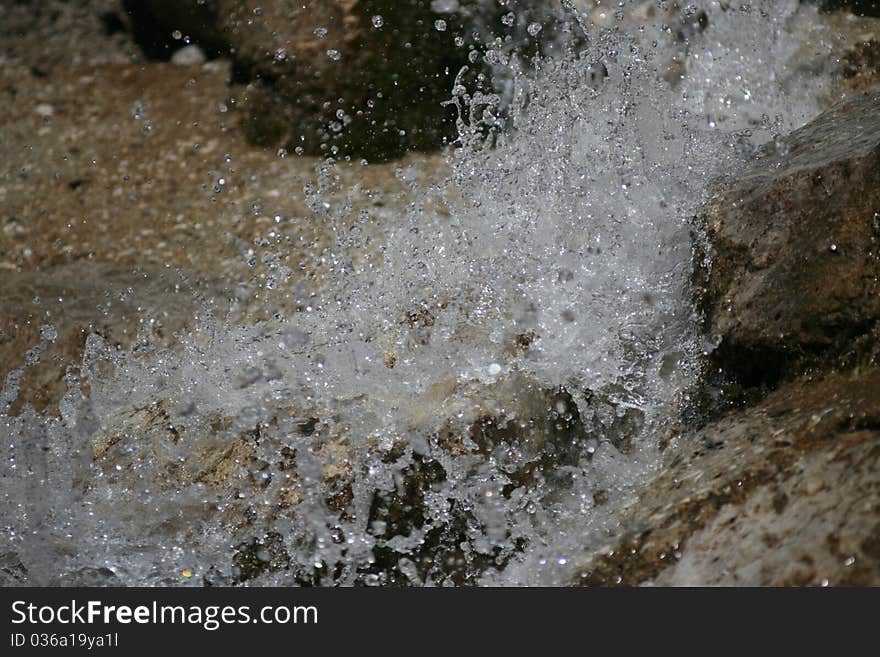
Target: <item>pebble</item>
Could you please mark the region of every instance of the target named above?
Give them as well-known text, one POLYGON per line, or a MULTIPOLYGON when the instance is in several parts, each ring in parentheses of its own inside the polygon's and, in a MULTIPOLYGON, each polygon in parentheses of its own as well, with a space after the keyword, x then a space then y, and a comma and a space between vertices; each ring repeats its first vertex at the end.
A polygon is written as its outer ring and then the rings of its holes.
POLYGON ((198 65, 205 63, 207 58, 203 50, 198 45, 190 44, 174 52, 171 58, 172 63, 183 66, 198 65))

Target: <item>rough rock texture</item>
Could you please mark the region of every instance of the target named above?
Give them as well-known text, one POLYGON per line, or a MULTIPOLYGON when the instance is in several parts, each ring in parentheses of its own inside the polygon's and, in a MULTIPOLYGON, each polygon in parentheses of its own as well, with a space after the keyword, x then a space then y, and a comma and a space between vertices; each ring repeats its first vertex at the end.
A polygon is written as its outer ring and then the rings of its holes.
POLYGON ((734 413, 694 434, 677 438, 668 448, 663 469, 623 516, 621 537, 581 565, 577 584, 586 585, 739 585, 762 586, 801 585, 880 585, 880 369, 863 372, 808 377, 784 386, 755 407, 734 413))
POLYGON ((880 579, 880 372, 877 349, 880 282, 880 90, 850 98, 792 134, 763 149, 743 171, 738 172, 707 205, 704 216, 708 253, 697 259, 696 277, 709 332, 722 340, 710 358, 729 379, 775 391, 700 428, 664 440, 665 460, 657 475, 622 514, 616 538, 578 565, 577 585, 879 585, 880 579))
POLYGON ((880 134, 880 89, 841 103, 806 126, 768 146, 707 205, 703 219, 710 247, 697 276, 705 276, 701 289, 708 333, 722 338, 715 359, 730 374, 746 383, 771 382, 802 357, 844 349, 858 336, 868 333, 880 316, 880 134))

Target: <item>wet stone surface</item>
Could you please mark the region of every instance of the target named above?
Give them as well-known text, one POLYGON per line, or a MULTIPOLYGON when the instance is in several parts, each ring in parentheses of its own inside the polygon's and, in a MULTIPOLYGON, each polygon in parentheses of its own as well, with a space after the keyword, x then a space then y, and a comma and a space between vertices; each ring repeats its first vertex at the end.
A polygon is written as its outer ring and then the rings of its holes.
POLYGON ((850 350, 855 339, 869 333, 880 316, 880 126, 880 91, 874 89, 842 102, 806 126, 770 144, 711 200, 702 215, 709 247, 698 259, 696 278, 709 334, 720 338, 720 347, 712 356, 729 373, 749 385, 775 381, 800 360, 850 350))
POLYGON ((874 370, 808 377, 784 386, 755 407, 733 413, 693 434, 680 436, 668 447, 661 474, 643 490, 638 501, 622 514, 621 536, 580 565, 574 583, 582 585, 726 585, 763 586, 876 585, 880 579, 880 555, 877 550, 880 522, 880 372, 874 370))

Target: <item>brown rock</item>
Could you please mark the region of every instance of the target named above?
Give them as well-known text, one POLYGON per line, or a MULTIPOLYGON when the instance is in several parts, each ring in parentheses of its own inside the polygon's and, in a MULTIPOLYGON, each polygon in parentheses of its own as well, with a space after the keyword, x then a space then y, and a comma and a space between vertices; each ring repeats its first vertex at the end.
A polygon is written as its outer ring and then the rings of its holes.
POLYGON ((657 478, 643 489, 637 502, 622 514, 623 531, 617 541, 597 552, 580 566, 577 582, 582 585, 635 585, 647 582, 670 585, 880 585, 880 554, 877 550, 880 513, 880 369, 854 376, 830 375, 814 380, 805 378, 782 387, 758 405, 713 423, 695 434, 676 439, 657 478))
POLYGON ((708 239, 709 270, 698 269, 698 275, 706 274, 701 291, 708 333, 722 338, 715 358, 729 373, 748 383, 776 379, 801 356, 844 349, 854 337, 867 333, 880 316, 880 96, 880 89, 841 103, 794 133, 763 149, 749 166, 708 203, 703 218, 708 239))
POLYGON ((852 94, 864 91, 880 83, 880 33, 877 37, 860 42, 846 54, 843 60, 843 81, 840 87, 843 92, 852 94))

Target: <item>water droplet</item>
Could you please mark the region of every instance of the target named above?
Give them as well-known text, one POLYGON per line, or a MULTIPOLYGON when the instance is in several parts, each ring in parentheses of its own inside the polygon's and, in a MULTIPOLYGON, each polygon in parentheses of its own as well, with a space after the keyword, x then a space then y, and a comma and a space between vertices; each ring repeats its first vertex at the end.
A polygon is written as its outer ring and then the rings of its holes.
POLYGON ((326 53, 328 58, 334 61, 340 61, 342 54, 337 50, 333 49, 329 49, 326 53))
POLYGON ((323 38, 327 35, 328 31, 326 28, 322 27, 316 27, 313 34, 319 38, 323 38))
POLYGON ((444 32, 447 28, 447 24, 445 20, 441 19, 437 19, 434 24, 435 29, 440 32, 444 32))
POLYGON ((504 25, 509 27, 514 25, 516 17, 513 12, 509 12, 503 16, 502 15, 501 21, 504 25))
POLYGON ((527 32, 533 37, 537 36, 542 30, 542 25, 538 23, 532 23, 527 27, 527 32))
POLYGON ((50 325, 44 325, 40 327, 41 339, 51 342, 55 342, 58 336, 57 331, 54 326, 50 325))
POLYGON ((374 15, 371 20, 373 27, 377 29, 383 27, 384 23, 384 18, 380 15, 374 15))
POLYGON ((182 34, 180 30, 174 30, 172 33, 172 38, 176 40, 180 40, 182 38, 182 34))
POLYGON ((146 118, 148 112, 146 104, 139 100, 136 100, 132 105, 132 115, 135 120, 142 120, 146 118))

